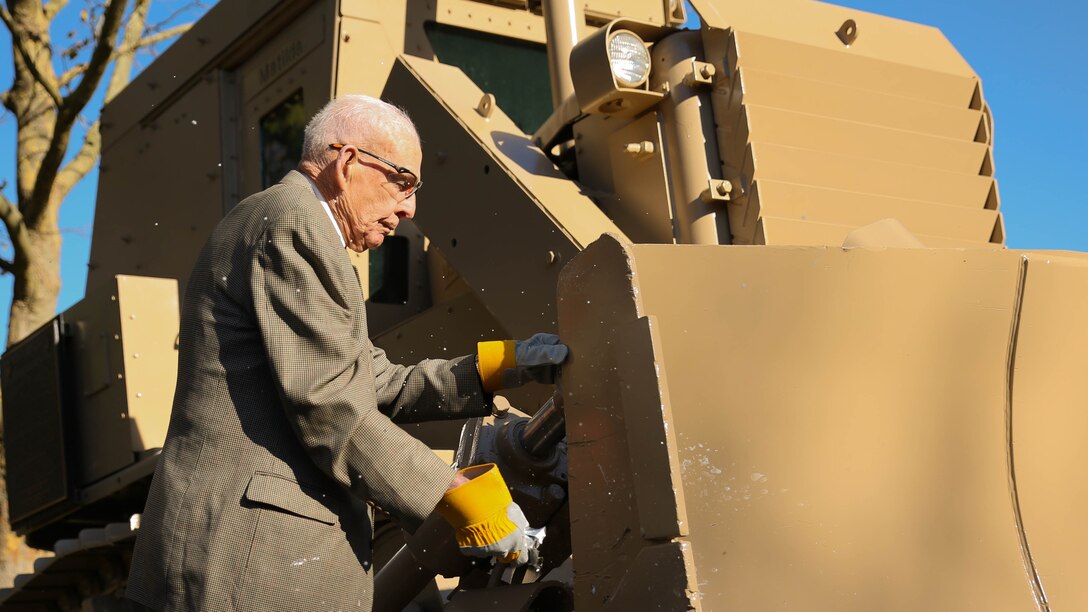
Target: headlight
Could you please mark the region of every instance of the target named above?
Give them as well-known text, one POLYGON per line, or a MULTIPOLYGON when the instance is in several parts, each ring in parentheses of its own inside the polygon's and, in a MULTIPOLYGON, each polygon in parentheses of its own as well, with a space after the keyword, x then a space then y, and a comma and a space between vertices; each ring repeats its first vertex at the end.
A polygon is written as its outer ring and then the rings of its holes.
POLYGON ((652 60, 649 46, 678 31, 672 28, 628 19, 615 19, 581 41, 571 50, 570 67, 578 108, 583 113, 628 117, 632 118, 661 101, 665 95, 664 91, 650 89, 652 60))
POLYGON ((610 67, 616 81, 620 85, 633 88, 641 86, 647 79, 650 73, 651 59, 642 39, 628 30, 620 30, 613 32, 609 40, 608 49, 610 67))

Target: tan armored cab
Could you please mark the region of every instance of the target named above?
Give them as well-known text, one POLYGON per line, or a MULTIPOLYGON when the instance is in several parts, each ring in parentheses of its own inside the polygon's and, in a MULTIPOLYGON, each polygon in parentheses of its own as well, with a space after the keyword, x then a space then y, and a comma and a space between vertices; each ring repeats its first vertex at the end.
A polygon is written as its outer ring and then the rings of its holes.
POLYGON ((417 216, 376 252, 352 256, 367 297, 371 333, 395 361, 465 354, 479 341, 556 330, 572 349, 559 386, 528 388, 498 400, 506 409, 487 419, 409 429, 456 464, 497 461, 531 522, 548 528, 539 572, 475 566, 458 557, 439 518, 406 539, 387 521, 376 529, 377 609, 520 610, 1042 610, 1088 608, 1082 581, 1088 495, 1083 479, 1088 331, 1084 254, 1006 250, 992 151, 994 127, 979 79, 944 35, 929 27, 808 0, 597 1, 575 2, 435 0, 290 2, 223 0, 104 109, 101 180, 86 299, 2 357, 12 525, 37 545, 58 552, 0 598, 0 609, 69 609, 115 603, 168 414, 176 366, 177 302, 199 249, 216 223, 238 200, 276 181, 298 161, 305 121, 332 96, 353 93, 377 94, 405 108, 420 128, 424 154, 417 216), (700 26, 684 30, 693 9, 700 26))

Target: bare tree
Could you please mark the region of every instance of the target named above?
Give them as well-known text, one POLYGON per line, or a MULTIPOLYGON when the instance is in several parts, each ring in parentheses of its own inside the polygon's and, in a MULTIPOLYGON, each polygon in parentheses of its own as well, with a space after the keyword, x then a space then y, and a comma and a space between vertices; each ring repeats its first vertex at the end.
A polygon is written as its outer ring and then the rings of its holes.
MULTIPOLYGON (((190 23, 175 25, 188 9, 200 8, 195 1, 159 24, 147 24, 151 0, 88 0, 79 15, 86 34, 68 31, 60 45, 53 45, 51 29, 70 0, 7 0, 0 8, 0 17, 12 36, 14 78, 10 89, 0 95, 0 101, 16 120, 16 202, 0 193, 0 213, 15 255, 11 260, 0 259, 0 271, 14 276, 14 290, 8 329, 8 347, 54 317, 61 283, 60 271, 61 235, 59 229, 59 208, 73 187, 94 167, 100 152, 101 140, 98 120, 84 117, 95 94, 105 85, 104 98, 107 103, 125 86, 131 75, 136 55, 189 29, 190 23), (82 141, 73 142, 73 134, 83 134, 82 141)), ((6 537, 0 550, 0 576, 10 567, 11 547, 5 495, 0 498, 0 534, 6 537)), ((0 487, 3 483, 2 457, 0 453, 0 487)))

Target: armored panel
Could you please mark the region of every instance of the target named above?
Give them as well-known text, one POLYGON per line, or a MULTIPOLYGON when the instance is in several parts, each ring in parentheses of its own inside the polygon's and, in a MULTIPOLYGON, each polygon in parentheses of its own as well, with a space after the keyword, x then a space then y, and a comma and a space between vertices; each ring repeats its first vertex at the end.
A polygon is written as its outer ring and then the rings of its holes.
POLYGON ((683 2, 676 0, 588 0, 583 2, 585 14, 588 20, 604 23, 619 18, 627 18, 643 20, 660 25, 676 25, 684 23, 684 11, 683 2))
MULTIPOLYGON (((825 224, 850 229, 865 226, 876 219, 896 218, 919 236, 926 236, 925 243, 936 247, 933 238, 941 235, 968 243, 972 237, 986 236, 995 226, 999 217, 998 210, 972 209, 954 205, 824 188, 764 178, 749 195, 749 203, 744 207, 743 227, 756 226, 757 232, 774 223, 772 219, 784 219, 805 222, 811 217, 825 224)), ((827 236, 832 242, 816 242, 815 244, 841 244, 841 237, 827 236)))
POLYGON ((394 66, 383 96, 407 110, 425 136, 422 170, 429 192, 444 194, 444 200, 419 207, 415 220, 428 238, 440 247, 446 259, 460 273, 480 301, 506 330, 517 338, 554 327, 554 288, 561 264, 604 232, 618 232, 614 224, 566 177, 499 108, 480 106, 484 94, 459 69, 402 55, 394 66))
POLYGON ((749 67, 738 70, 738 78, 743 88, 745 103, 851 121, 863 124, 910 131, 958 140, 973 141, 981 134, 985 134, 985 119, 981 110, 962 106, 952 106, 910 98, 865 88, 865 82, 835 85, 800 74, 785 74, 749 67))
MULTIPOLYGON (((176 280, 117 276, 111 285, 90 290, 83 300, 4 354, 0 367, 3 379, 9 502, 14 529, 24 534, 103 496, 90 488, 134 464, 147 451, 163 446, 172 402, 177 366, 178 301, 176 280)), ((129 482, 118 478, 114 492, 129 482)))
POLYGON ((57 317, 25 339, 7 350, 0 362, 3 393, 3 419, 5 431, 5 448, 7 491, 10 519, 16 530, 29 516, 70 500, 72 485, 69 463, 70 459, 67 443, 65 410, 70 410, 63 395, 71 388, 62 318, 57 317))
POLYGON ((174 42, 150 65, 138 74, 128 86, 104 107, 102 119, 103 151, 107 150, 134 125, 144 123, 150 115, 177 100, 176 96, 205 75, 208 67, 217 61, 227 63, 238 58, 238 40, 248 33, 247 46, 257 44, 280 29, 313 0, 297 0, 290 2, 279 0, 246 0, 242 1, 215 3, 187 34, 174 42))
POLYGON ((124 367, 124 404, 126 408, 122 418, 128 422, 129 447, 135 454, 161 448, 165 440, 173 399, 177 372, 179 321, 178 283, 173 279, 139 277, 118 275, 116 281, 117 315, 121 337, 119 362, 124 367))
POLYGON ((85 487, 133 463, 139 453, 161 447, 164 441, 173 397, 177 365, 178 306, 177 281, 145 277, 115 276, 112 286, 89 292, 86 297, 67 311, 64 316, 71 342, 74 379, 72 423, 75 441, 78 487, 85 487))
MULTIPOLYGON (((665 150, 658 113, 650 112, 607 136, 608 164, 612 173, 618 179, 613 183, 614 198, 602 198, 602 208, 617 225, 623 227, 631 240, 641 243, 672 243, 675 238, 672 210, 664 156, 665 150)), ((585 156, 581 156, 580 170, 585 156)))
MULTIPOLYGON (((233 72, 238 83, 236 91, 223 93, 236 97, 239 107, 237 142, 238 148, 237 159, 232 165, 238 173, 239 199, 261 190, 277 182, 300 162, 303 130, 306 123, 332 97, 336 47, 335 30, 337 23, 330 10, 329 1, 315 3, 248 56, 233 72)), ((354 61, 354 71, 371 73, 370 62, 354 61)))
POLYGON ((1073 254, 940 249, 740 248, 624 244, 604 238, 574 259, 560 278, 560 333, 570 343, 572 359, 564 370, 568 447, 576 601, 578 610, 605 609, 649 581, 688 584, 703 609, 1034 610, 1036 600, 1080 608, 1088 593, 1074 571, 1088 535, 1077 526, 1088 496, 1078 473, 1083 466, 1085 384, 1064 382, 1087 364, 1084 280, 1088 259, 1073 254), (665 539, 691 551, 690 569, 677 558, 670 576, 657 576, 640 560, 665 539))
POLYGON ((95 211, 95 232, 90 255, 87 285, 92 291, 99 286, 109 287, 115 274, 156 276, 186 280, 203 244, 223 213, 223 168, 220 145, 219 80, 210 77, 198 81, 173 104, 145 123, 134 126, 105 151, 99 182, 99 203, 95 211))
POLYGON ((1011 436, 1014 443, 1015 486, 1032 561, 1052 610, 1088 610, 1088 592, 1083 582, 1084 551, 1088 549, 1088 525, 1083 519, 1088 513, 1088 481, 1082 474, 1088 462, 1088 412, 1084 408, 1088 390, 1088 377, 1084 376, 1083 356, 1088 350, 1088 329, 1082 323, 1088 308, 1088 255, 1081 253, 1042 252, 1026 254, 1023 264, 1023 282, 1019 292, 1020 320, 1015 340, 1016 349, 1009 389, 1010 397, 1011 436))
POLYGON ((724 177, 740 187, 728 209, 734 244, 838 245, 849 230, 889 217, 898 219, 928 246, 1003 245, 997 190, 993 177, 992 136, 978 78, 938 30, 823 3, 778 0, 771 5, 713 0, 693 3, 704 19, 703 38, 708 60, 717 68, 713 105, 724 177))

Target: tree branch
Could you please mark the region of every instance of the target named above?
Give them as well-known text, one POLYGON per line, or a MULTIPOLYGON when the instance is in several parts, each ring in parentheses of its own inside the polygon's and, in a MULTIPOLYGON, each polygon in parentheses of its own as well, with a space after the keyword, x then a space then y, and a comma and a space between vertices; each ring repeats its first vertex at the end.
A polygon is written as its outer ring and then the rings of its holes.
POLYGON ((95 47, 87 64, 88 68, 76 89, 69 95, 65 97, 58 113, 58 125, 67 120, 74 122, 96 90, 108 66, 117 43, 116 39, 124 16, 127 0, 110 0, 105 9, 101 29, 98 35, 95 47))
POLYGON ((14 263, 0 258, 0 273, 8 273, 14 275, 15 273, 15 268, 14 263))
POLYGON ((100 123, 97 119, 88 129, 81 147, 76 155, 58 174, 51 193, 51 199, 55 201, 62 201, 71 189, 93 168, 101 149, 100 123))
POLYGON ((135 50, 127 51, 126 49, 138 43, 145 28, 147 16, 150 5, 150 0, 135 0, 134 6, 121 38, 119 50, 113 53, 114 69, 106 89, 104 98, 107 103, 122 90, 129 80, 134 58, 135 50))
MULTIPOLYGON (((131 55, 140 50, 160 43, 185 33, 192 28, 193 22, 172 27, 152 35, 147 36, 133 43, 127 44, 123 43, 113 54, 110 61, 120 62, 123 56, 131 55)), ((61 75, 58 80, 61 87, 67 84, 87 70, 87 64, 80 64, 73 67, 61 75)), ((129 74, 121 83, 122 87, 126 85, 131 72, 129 68, 129 74)), ((115 75, 126 70, 119 70, 115 69, 115 75)), ((111 78, 111 84, 117 79, 111 78)), ((107 99, 113 97, 107 94, 107 99)))
POLYGON ((0 219, 2 219, 10 235, 22 222, 22 217, 20 212, 16 206, 2 193, 0 193, 0 219))
MULTIPOLYGON (((23 216, 19 210, 7 197, 0 193, 0 216, 6 228, 14 248, 16 261, 25 258, 32 248, 29 235, 23 216)), ((15 274, 14 264, 10 264, 13 268, 4 270, 15 274)))
POLYGON ((124 48, 120 51, 135 51, 158 43, 183 34, 193 27, 193 21, 185 24, 181 24, 142 38, 134 45, 126 49, 124 48))
POLYGON ((61 163, 67 150, 73 125, 101 82, 117 43, 117 37, 124 15, 128 0, 110 0, 105 9, 95 48, 87 64, 88 68, 73 92, 64 98, 58 109, 56 122, 48 149, 42 159, 30 198, 23 211, 26 223, 33 224, 52 206, 59 206, 59 201, 51 201, 49 197, 61 163))
POLYGON ((55 105, 59 108, 63 103, 63 99, 51 65, 47 62, 41 63, 33 57, 29 48, 26 32, 23 27, 16 23, 14 18, 4 5, 0 5, 0 18, 8 28, 12 36, 13 45, 29 71, 35 80, 52 99, 55 105))
POLYGON ((152 25, 149 29, 154 31, 160 29, 164 24, 172 22, 185 12, 196 9, 206 10, 203 0, 194 0, 180 7, 176 8, 174 12, 164 18, 158 23, 152 25))
POLYGON ((45 3, 43 6, 43 13, 48 21, 52 21, 55 16, 68 4, 69 0, 53 0, 45 3))
POLYGON ((58 77, 58 83, 60 87, 64 87, 76 77, 87 71, 87 64, 81 63, 67 70, 58 77))

